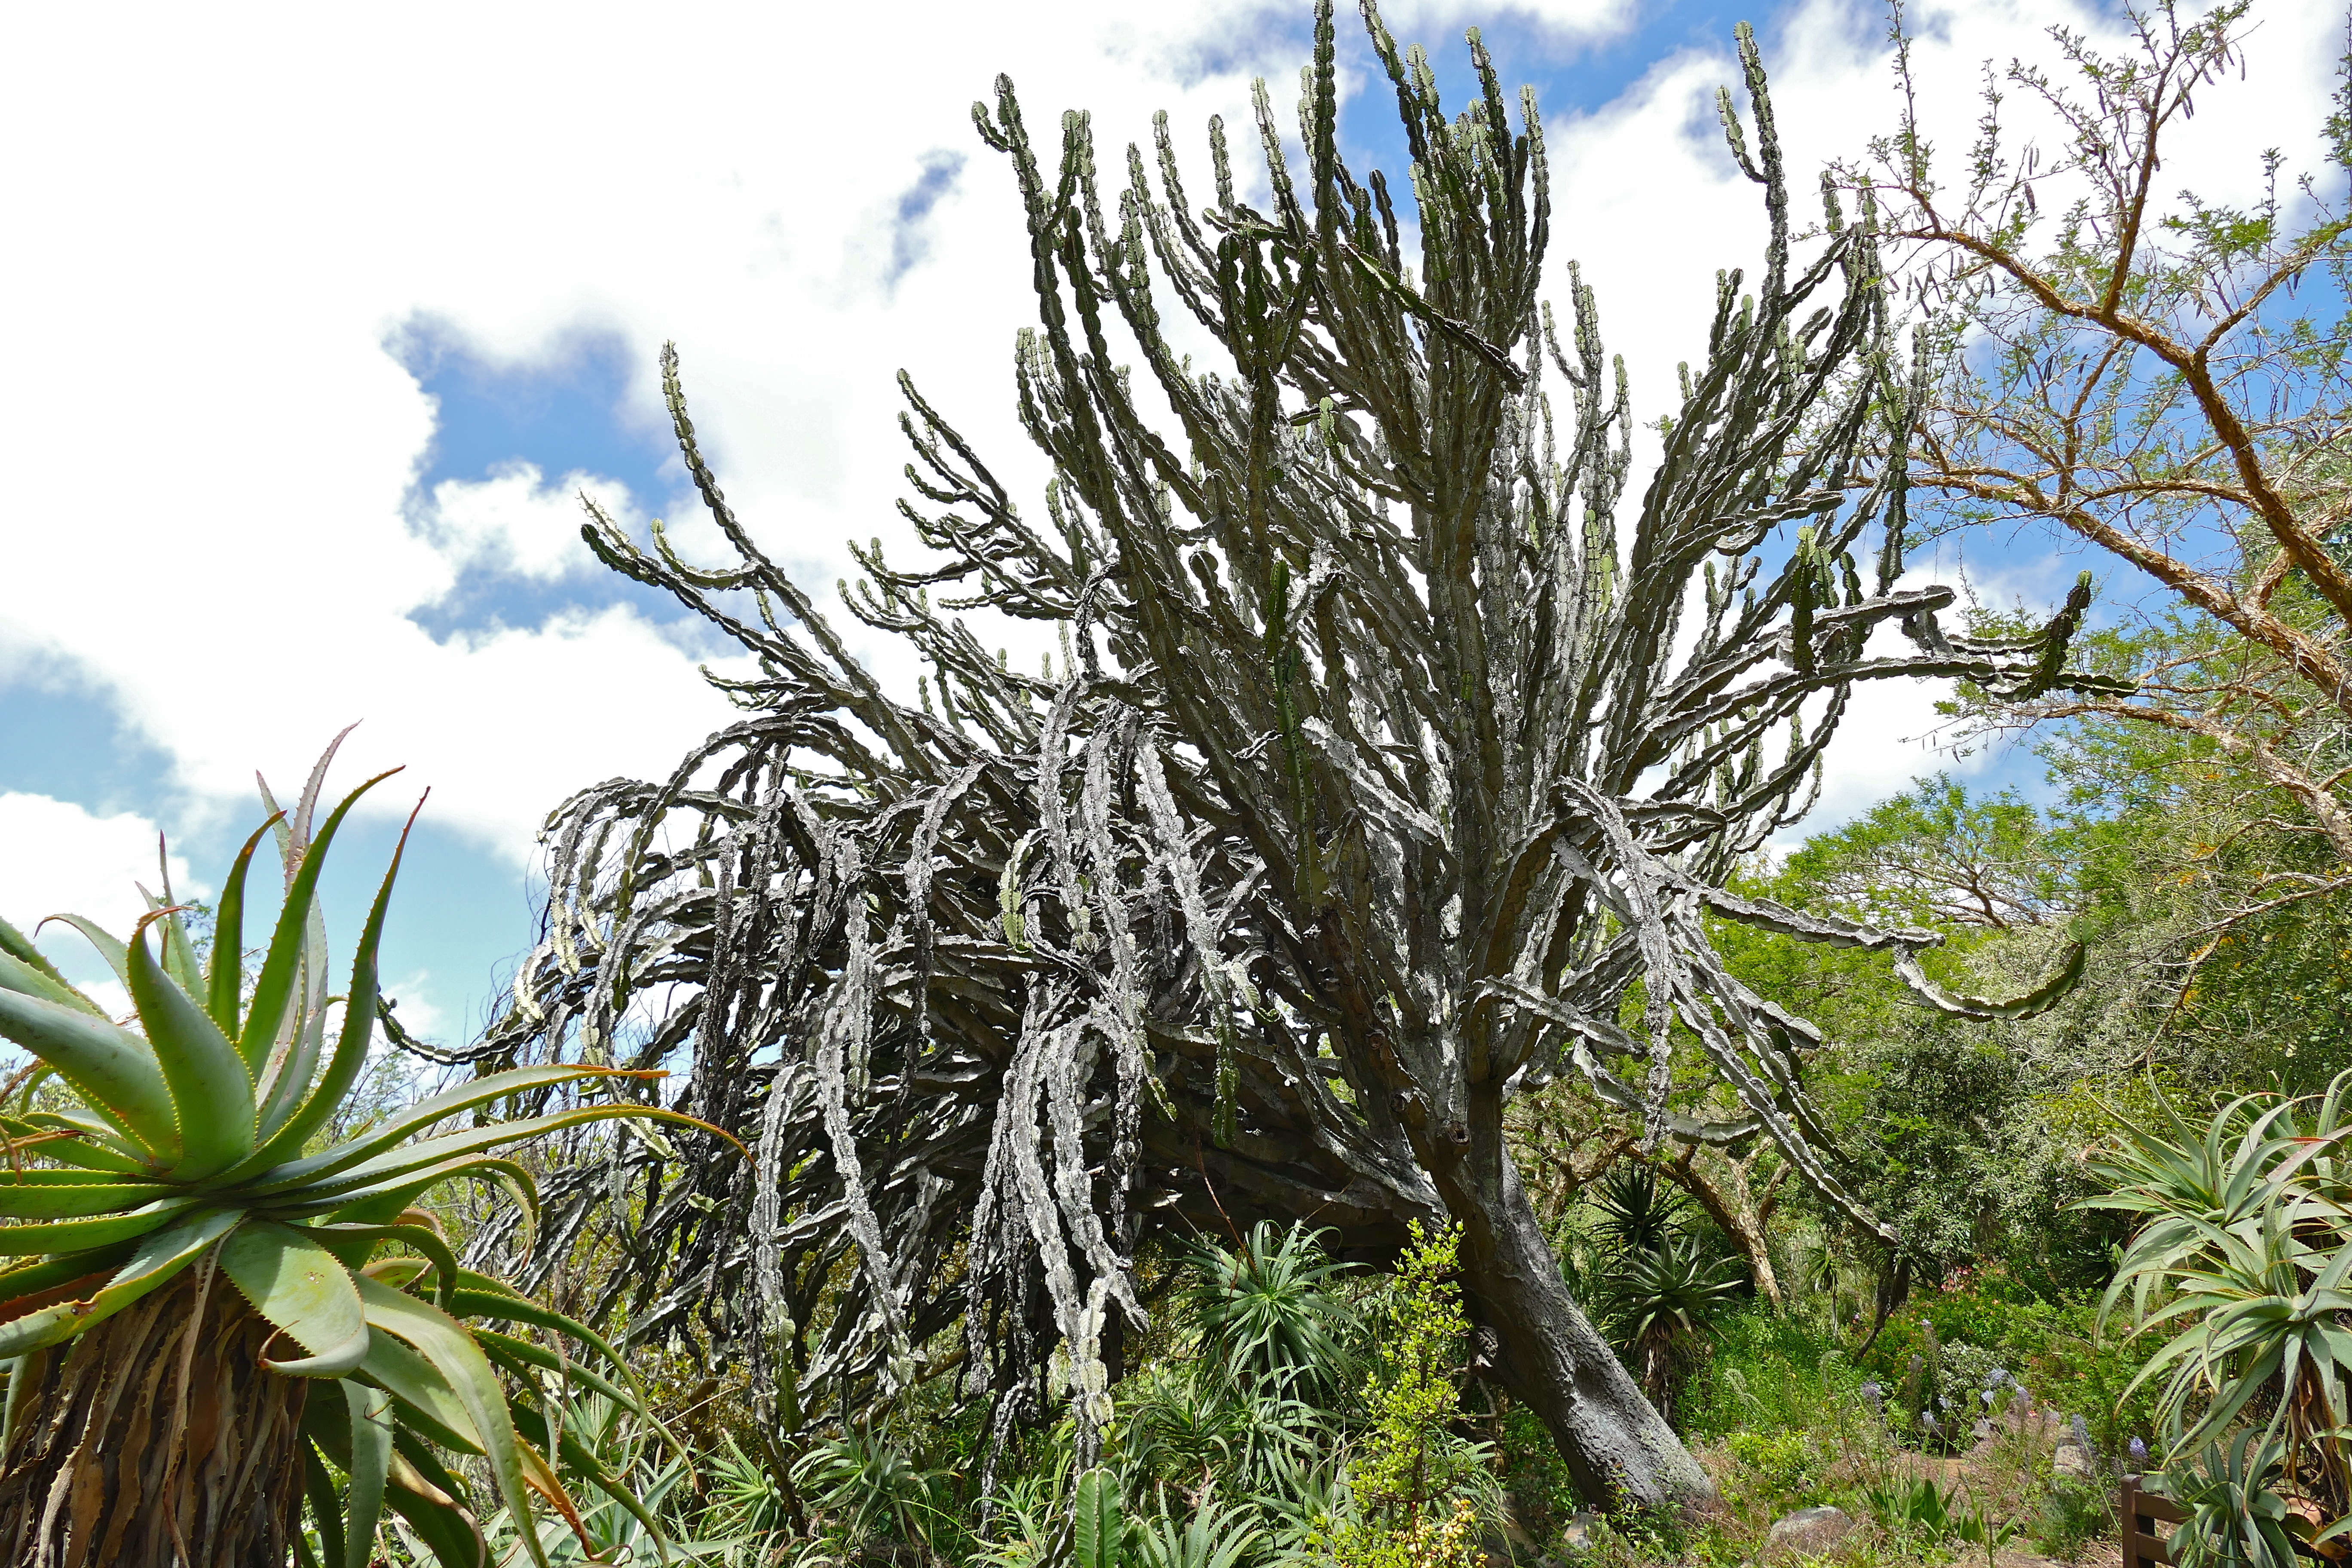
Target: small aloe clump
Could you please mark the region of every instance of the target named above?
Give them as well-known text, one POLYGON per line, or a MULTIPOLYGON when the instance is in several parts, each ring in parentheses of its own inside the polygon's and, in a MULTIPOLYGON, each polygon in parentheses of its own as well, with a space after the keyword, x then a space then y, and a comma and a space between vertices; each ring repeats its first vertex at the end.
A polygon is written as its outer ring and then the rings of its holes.
MULTIPOLYGON (((618 1368, 619 1356, 598 1334, 458 1264, 434 1215, 415 1205, 449 1182, 494 1177, 536 1209, 530 1176, 497 1151, 580 1122, 614 1117, 690 1118, 617 1100, 518 1120, 482 1120, 480 1110, 519 1093, 618 1074, 577 1065, 499 1072, 411 1105, 339 1143, 326 1139, 366 1067, 377 1013, 379 945, 400 851, 373 900, 341 996, 330 996, 317 889, 328 847, 372 778, 309 834, 324 761, 294 813, 276 811, 247 841, 222 884, 209 962, 202 964, 178 910, 155 900, 125 942, 73 916, 128 989, 135 1016, 121 1025, 60 975, 21 932, 0 922, 0 1035, 36 1057, 0 1122, 0 1256, 22 1260, 0 1270, 0 1355, 11 1367, 0 1435, 0 1561, 204 1567, 312 1555, 300 1521, 305 1499, 331 1568, 365 1568, 386 1506, 449 1568, 485 1563, 484 1540, 448 1454, 478 1460, 499 1505, 528 1518, 533 1491, 570 1520, 579 1519, 548 1458, 519 1436, 501 1371, 534 1390, 543 1373, 635 1404, 590 1364, 466 1320, 501 1321, 561 1335, 618 1368), (273 830, 286 866, 285 898, 249 988, 242 938, 251 858, 273 830), (469 1110, 474 1125, 434 1131, 469 1110)), ((561 1457, 618 1498, 626 1495, 568 1441, 561 1457)))

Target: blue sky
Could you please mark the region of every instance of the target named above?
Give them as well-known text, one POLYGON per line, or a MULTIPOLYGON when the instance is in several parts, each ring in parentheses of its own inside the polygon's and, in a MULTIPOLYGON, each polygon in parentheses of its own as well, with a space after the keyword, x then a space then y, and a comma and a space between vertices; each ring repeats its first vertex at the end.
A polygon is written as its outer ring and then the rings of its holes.
MULTIPOLYGON (((0 915, 26 923, 71 900, 114 919, 159 827, 204 885, 255 820, 250 770, 289 792, 330 733, 361 719, 341 783, 404 759, 415 764, 355 826, 328 882, 331 929, 350 932, 417 790, 432 785, 386 941, 388 986, 446 1039, 472 1032, 507 967, 534 939, 531 826, 567 792, 617 773, 654 774, 725 715, 692 671, 725 650, 667 601, 595 566, 571 538, 583 483, 630 521, 688 516, 658 405, 655 357, 665 336, 680 340, 705 433, 748 517, 821 589, 847 568, 841 538, 893 531, 892 369, 906 363, 1026 480, 1004 411, 1012 332, 1025 314, 1008 181, 962 113, 1001 66, 1020 80, 1033 127, 1072 101, 1122 141, 1164 103, 1195 181, 1206 113, 1243 124, 1248 75, 1264 70, 1286 115, 1305 51, 1305 8, 1221 0, 1192 9, 1076 5, 986 27, 952 7, 868 41, 836 18, 740 9, 696 31, 740 39, 719 60, 616 8, 552 28, 533 7, 484 11, 454 51, 423 38, 356 41, 322 71, 280 34, 158 36, 110 58, 108 79, 47 83, 7 112, 79 128, 16 193, 43 242, 7 260, 30 383, 6 395, 30 464, 17 574, 0 587, 0 915), (830 65, 895 48, 888 113, 830 65)), ((1799 160, 1850 150, 1889 114, 1875 8, 1819 1, 1769 9, 1549 0, 1492 14, 1483 30, 1507 86, 1534 83, 1554 141, 1559 260, 1581 258, 1635 369, 1644 418, 1700 325, 1706 279, 1753 256, 1754 203, 1712 144, 1711 85, 1728 79, 1731 23, 1756 19, 1799 160)), ((1939 761, 1915 744, 1928 695, 1913 694, 1843 753, 1833 813, 1857 809, 1939 761)), ((1990 5, 1916 11, 1940 78, 1963 83, 1981 57, 2031 47, 2044 9, 1990 5)), ((1396 32, 1428 41, 1451 101, 1470 84, 1459 28, 1479 6, 1391 7, 1396 32)), ((1402 170, 1385 84, 1359 84, 1343 122, 1353 163, 1402 170)), ((2044 566, 2037 546, 1971 563, 2035 591, 2044 566)), ((50 58, 92 59, 66 16, 50 58)), ((2324 27, 2287 10, 2279 48, 2324 27)), ((1371 63, 1347 16, 1340 35, 1360 72, 1371 63)))

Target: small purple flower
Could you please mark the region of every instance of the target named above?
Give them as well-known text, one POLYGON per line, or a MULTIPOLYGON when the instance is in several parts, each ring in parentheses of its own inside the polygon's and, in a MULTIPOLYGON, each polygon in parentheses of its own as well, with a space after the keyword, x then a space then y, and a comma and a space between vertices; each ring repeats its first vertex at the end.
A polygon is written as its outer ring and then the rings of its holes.
POLYGON ((2093 1445, 2086 1423, 2081 1414, 2072 1416, 2071 1427, 2073 1435, 2078 1446, 2087 1453, 2092 1450, 2093 1445))
POLYGON ((2129 1440, 2128 1452, 2132 1465, 2137 1468, 2144 1468, 2148 1458, 2148 1449, 2143 1439, 2136 1436, 2129 1440))
POLYGON ((2011 1373, 2004 1368, 1995 1367, 1988 1373, 1987 1388, 1999 1388, 2011 1381, 2011 1373))
POLYGON ((1857 1391, 1875 1413, 1883 1409, 1884 1389, 1875 1380, 1864 1382, 1857 1391))
POLYGON ((1995 1390, 1989 1388, 1980 1393, 1979 1399, 1987 1409, 1990 1409, 1995 1400, 1995 1390))

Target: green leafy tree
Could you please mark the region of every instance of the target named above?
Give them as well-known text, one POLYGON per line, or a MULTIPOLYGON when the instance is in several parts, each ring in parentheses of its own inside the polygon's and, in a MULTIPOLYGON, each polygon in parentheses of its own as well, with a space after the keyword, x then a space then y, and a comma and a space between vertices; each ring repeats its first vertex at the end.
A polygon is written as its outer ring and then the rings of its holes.
POLYGON ((1789 858, 1782 877, 1809 894, 1884 924, 1942 925, 1997 931, 2065 921, 2080 903, 2071 836, 2042 812, 2008 792, 1979 798, 1949 775, 1937 775, 1881 804, 1851 825, 1811 837, 1789 858))
POLYGON ((1384 1328, 1363 1395, 1367 1424, 1347 1471, 1357 1514, 1329 1544, 1334 1559, 1345 1568, 1454 1568, 1475 1560, 1476 1533, 1464 1525, 1468 1502, 1460 1490, 1483 1468, 1484 1451, 1453 1436, 1461 1413, 1460 1376, 1469 1328, 1456 1283, 1460 1239, 1452 1227, 1427 1235, 1417 1226, 1386 1292, 1384 1328))
MULTIPOLYGON (((1959 990, 1998 990, 2028 982, 2078 942, 2085 950, 2084 982, 2035 1017, 1981 1023, 1906 1006, 1880 953, 1818 952, 1769 932, 1726 930, 1718 937, 1734 969, 1763 996, 1818 1021, 1836 1046, 1814 1058, 1814 1082, 1856 1191, 1903 1234, 1899 1255, 1872 1246, 1797 1185, 1770 1212, 1809 1217, 1831 1232, 1824 1256, 1859 1252, 1881 1277, 1880 1306, 1891 1306, 1907 1281, 1991 1258, 2046 1293, 2103 1285, 2107 1248, 2123 1232, 2109 1217, 2066 1208, 2091 1190, 2078 1156, 2105 1125, 2095 1097, 2130 1095, 2133 1079, 2153 1065, 2179 1083, 2231 1082, 2274 1061, 2246 1030, 2210 1045, 2178 1006, 2204 895, 2178 879, 2175 852, 2211 828, 2167 763, 2161 732, 2109 725, 2097 752, 2080 749, 2081 734, 2052 732, 2040 740, 2057 798, 2037 806, 2009 792, 1979 793, 1944 776, 1922 782, 1842 826, 1812 837, 1777 866, 1755 866, 1739 887, 1819 915, 1920 924, 1945 933, 1944 947, 1921 958, 1931 978, 1959 990)), ((1740 1205, 1734 1160, 1699 1149, 1693 1163, 1717 1190, 1709 1212, 1748 1256, 1769 1250, 1741 1239, 1764 1215, 1759 1200, 1740 1205)), ((2269 1032, 2292 1022, 2274 1013, 2269 1032)))
MULTIPOLYGON (((2016 62, 1988 90, 1979 134, 1958 177, 1937 163, 1910 110, 1917 92, 1900 37, 1905 121, 1849 178, 1884 204, 1895 263, 1942 313, 1943 373, 1914 413, 1916 485, 1945 504, 1921 512, 1929 527, 2036 527, 2094 548, 2152 594, 2151 625, 2180 612, 2175 635, 2110 641, 2106 689, 1989 697, 1976 710, 1992 724, 2104 718, 2191 742, 2284 808, 2326 851, 2317 868, 2277 867, 2244 910, 2352 889, 2352 468, 2344 445, 2352 422, 2352 319, 2341 314, 2352 274, 2352 211, 2314 178, 2295 184, 2277 151, 2245 151, 2261 194, 2244 206, 2213 202, 2168 185, 2171 150, 2200 101, 2239 69, 2252 5, 2230 2, 2193 15, 2167 1, 2135 14, 2132 46, 2110 56, 2063 25, 2050 29, 2065 63, 2055 71, 2016 62)), ((2352 165, 2352 114, 2341 95, 2324 132, 2336 171, 2352 165)))
MULTIPOLYGON (((2037 747, 2063 794, 2059 809, 2072 818, 2086 900, 2076 929, 2104 958, 2102 985, 2113 994, 2126 986, 2137 999, 2144 1060, 2194 1088, 2221 1089, 2274 1079, 2294 1092, 2315 1092, 2352 1060, 2352 903, 2332 893, 2306 897, 2335 875, 2336 851, 2287 795, 2206 740, 2104 716, 2086 716, 2039 738, 2037 747)), ((2197 628, 2177 618, 2168 624, 2088 637, 2087 658, 2105 658, 2107 643, 2122 639, 2141 649, 2177 648, 2198 640, 2197 628)))

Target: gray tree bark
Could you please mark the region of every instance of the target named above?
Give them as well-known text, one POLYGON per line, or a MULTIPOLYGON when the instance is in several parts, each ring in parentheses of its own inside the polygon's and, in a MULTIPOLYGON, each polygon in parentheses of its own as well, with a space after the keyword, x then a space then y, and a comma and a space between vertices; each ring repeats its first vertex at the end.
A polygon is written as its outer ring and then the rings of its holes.
POLYGON ((1440 1189, 1464 1188, 1448 1205, 1464 1221, 1462 1257, 1468 1292, 1481 1320, 1500 1341, 1499 1382, 1547 1424, 1583 1497, 1602 1506, 1635 1505, 1650 1510, 1673 1510, 1714 1496, 1714 1485, 1572 1299, 1507 1152, 1501 1152, 1493 1174, 1472 1179, 1467 1160, 1454 1173, 1439 1172, 1440 1189))

